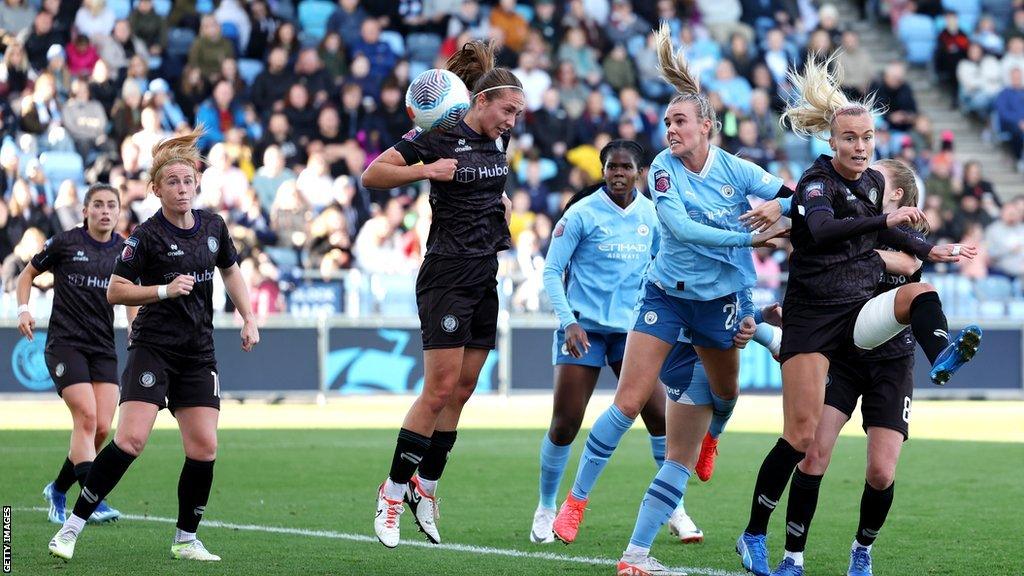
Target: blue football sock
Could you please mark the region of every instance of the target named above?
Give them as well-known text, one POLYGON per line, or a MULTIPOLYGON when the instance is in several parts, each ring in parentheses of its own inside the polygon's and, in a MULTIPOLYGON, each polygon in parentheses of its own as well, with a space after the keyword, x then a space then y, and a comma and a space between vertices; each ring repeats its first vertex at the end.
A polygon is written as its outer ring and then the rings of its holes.
POLYGON ((710 435, 714 438, 718 438, 724 430, 727 423, 731 417, 735 406, 737 402, 737 398, 733 398, 728 400, 721 398, 713 393, 711 393, 713 413, 709 429, 710 435))
POLYGON ((650 438, 652 453, 657 468, 660 469, 665 460, 666 448, 666 436, 657 436, 651 435, 650 438))
POLYGON ((577 473, 572 490, 572 495, 578 499, 587 499, 591 491, 612 453, 623 436, 633 424, 634 420, 626 417, 614 404, 597 419, 587 438, 580 460, 577 473))
POLYGON ((690 471, 684 466, 671 460, 667 460, 652 481, 642 501, 630 543, 634 546, 649 549, 662 526, 667 522, 685 494, 687 482, 690 476, 690 471))
POLYGON ((556 497, 571 450, 571 445, 559 446, 550 441, 549 435, 545 432, 541 445, 540 456, 540 478, 539 505, 546 508, 552 509, 556 508, 556 497))

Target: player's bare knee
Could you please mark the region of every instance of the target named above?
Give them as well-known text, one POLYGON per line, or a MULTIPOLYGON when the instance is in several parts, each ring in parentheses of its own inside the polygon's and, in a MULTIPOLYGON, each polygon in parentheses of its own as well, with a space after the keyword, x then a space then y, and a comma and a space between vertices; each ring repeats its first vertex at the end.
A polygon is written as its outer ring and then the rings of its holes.
POLYGON ((97 430, 97 418, 94 410, 77 410, 73 416, 73 425, 75 429, 86 434, 86 435, 91 436, 95 434, 97 430))
POLYGON ((573 442, 581 426, 581 418, 567 417, 562 417, 553 419, 549 432, 549 439, 555 444, 561 446, 567 445, 573 442))
POLYGON ((830 461, 830 453, 814 443, 805 451, 805 456, 799 465, 800 470, 809 475, 823 475, 827 469, 830 461))
POLYGON ((94 441, 97 447, 101 446, 109 436, 110 428, 109 424, 97 424, 94 434, 94 441))
POLYGON ((797 451, 805 453, 810 450, 814 442, 815 437, 814 432, 814 426, 805 425, 801 426, 799 422, 788 432, 784 436, 787 441, 797 451))
POLYGON ((115 437, 115 442, 118 448, 127 453, 133 456, 138 457, 145 447, 148 439, 148 435, 137 434, 126 431, 122 433, 120 428, 115 437))
POLYGON ((871 487, 877 490, 884 490, 892 484, 895 478, 895 469, 891 466, 869 463, 866 472, 866 481, 871 487))

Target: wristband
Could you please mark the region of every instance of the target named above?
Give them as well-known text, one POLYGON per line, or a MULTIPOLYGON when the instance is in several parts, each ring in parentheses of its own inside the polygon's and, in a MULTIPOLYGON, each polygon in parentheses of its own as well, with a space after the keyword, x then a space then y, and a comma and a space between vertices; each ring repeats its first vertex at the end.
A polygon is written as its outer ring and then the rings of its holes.
POLYGON ((157 295, 160 300, 164 300, 168 298, 168 285, 159 285, 157 291, 157 295))
POLYGON ((26 313, 26 312, 30 313, 30 308, 28 304, 23 304, 18 306, 17 311, 19 315, 22 313, 26 313))

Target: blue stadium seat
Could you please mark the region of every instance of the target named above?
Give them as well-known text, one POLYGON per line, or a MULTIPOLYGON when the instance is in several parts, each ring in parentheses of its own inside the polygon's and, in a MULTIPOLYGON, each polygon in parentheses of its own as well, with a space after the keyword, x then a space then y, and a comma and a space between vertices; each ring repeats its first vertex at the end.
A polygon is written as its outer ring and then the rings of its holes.
POLYGON ((197 12, 200 14, 208 14, 213 12, 215 7, 213 0, 197 0, 195 4, 197 12))
POLYGON ((400 57, 404 57, 406 51, 404 38, 398 32, 392 31, 382 31, 380 35, 380 40, 388 45, 392 52, 400 57))
POLYGON ((154 12, 162 17, 166 17, 170 12, 172 8, 173 4, 172 0, 153 0, 154 12))
POLYGON ((1004 0, 981 0, 981 6, 984 13, 992 17, 995 23, 997 31, 1002 33, 1008 24, 1012 19, 1012 13, 1013 9, 1011 3, 1004 0))
POLYGON ((322 39, 325 33, 328 19, 332 15, 336 8, 335 4, 326 0, 308 0, 301 2, 298 6, 298 18, 300 27, 304 33, 313 38, 318 42, 322 39))
POLYGON ((1004 301, 1012 299, 1013 295, 1013 288, 1012 281, 1008 278, 1001 276, 991 276, 977 280, 975 286, 977 298, 982 302, 989 301, 1004 301))
POLYGON ((243 59, 238 60, 238 69, 240 77, 244 80, 247 85, 251 86, 256 77, 263 71, 264 67, 263 63, 261 61, 253 59, 243 59))
POLYGON ((999 319, 1004 318, 1006 314, 1006 304, 1001 301, 982 301, 978 309, 978 316, 982 318, 999 319))
POLYGON ((116 19, 127 19, 132 9, 132 5, 131 0, 108 0, 107 5, 113 12, 116 19))
POLYGON ((521 3, 517 3, 515 10, 518 14, 524 18, 528 23, 533 21, 535 13, 533 6, 527 5, 521 3))
POLYGON ((1011 300, 1007 306, 1007 316, 1011 319, 1016 320, 1020 320, 1024 319, 1024 301, 1016 300, 1011 300))
POLYGON ((277 266, 281 271, 283 276, 290 274, 291 270, 300 266, 300 262, 299 255, 295 249, 291 247, 265 246, 263 250, 277 266))
POLYGON ((221 36, 231 41, 237 54, 241 53, 240 38, 240 32, 236 24, 232 22, 221 22, 221 36))
POLYGON ((85 184, 84 177, 84 161, 77 152, 45 152, 39 158, 40 164, 50 183, 56 188, 65 180, 71 180, 78 184, 85 184))
POLYGON ((195 32, 185 28, 171 28, 168 32, 166 54, 170 56, 184 57, 188 55, 190 48, 196 37, 195 32))
POLYGON ((910 64, 923 65, 929 64, 932 60, 937 40, 937 36, 932 19, 920 14, 907 14, 900 19, 898 25, 898 36, 907 54, 907 59, 910 64))
MULTIPOLYGON (((958 24, 960 30, 970 37, 973 36, 973 32, 976 27, 979 14, 958 14, 958 24)), ((936 16, 934 22, 937 33, 942 33, 940 32, 946 28, 945 16, 936 16)))
POLYGON ((980 0, 942 0, 942 7, 947 10, 952 10, 958 13, 961 24, 960 28, 966 32, 973 31, 974 27, 967 27, 963 19, 970 18, 972 22, 976 23, 980 15, 982 9, 980 0))

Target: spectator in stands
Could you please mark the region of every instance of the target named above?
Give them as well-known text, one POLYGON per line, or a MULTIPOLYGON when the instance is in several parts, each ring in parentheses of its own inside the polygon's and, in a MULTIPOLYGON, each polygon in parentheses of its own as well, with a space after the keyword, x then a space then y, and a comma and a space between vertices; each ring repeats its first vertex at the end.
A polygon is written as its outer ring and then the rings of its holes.
POLYGON ((212 80, 219 71, 221 61, 227 58, 234 58, 235 52, 233 43, 222 36, 220 24, 214 16, 207 14, 201 19, 200 32, 189 51, 187 63, 191 66, 198 68, 206 78, 212 80))
POLYGON ((992 184, 983 178, 980 161, 970 161, 964 164, 963 171, 963 179, 962 194, 976 196, 984 204, 987 202, 999 206, 1000 202, 992 184))
POLYGON ((560 62, 568 62, 575 73, 576 77, 584 79, 590 86, 596 86, 601 80, 601 69, 596 59, 593 48, 587 44, 587 38, 582 28, 574 27, 567 30, 564 39, 557 52, 557 57, 560 62))
POLYGON ((557 19, 558 15, 554 0, 536 0, 534 3, 535 12, 534 17, 530 23, 530 27, 539 34, 545 45, 546 53, 544 56, 550 61, 553 56, 553 51, 558 42, 561 31, 561 27, 557 19))
POLYGON ((307 242, 307 226, 312 217, 312 213, 299 194, 294 180, 288 180, 280 185, 270 210, 271 226, 278 234, 280 246, 301 247, 307 242))
POLYGON ((985 242, 989 255, 992 271, 1013 278, 1019 278, 1024 276, 1024 224, 1022 218, 1021 208, 1019 202, 1007 202, 1002 208, 999 219, 985 227, 985 242))
POLYGON ((627 87, 631 88, 637 85, 636 75, 634 66, 629 57, 626 47, 622 44, 615 44, 612 50, 605 58, 602 64, 603 76, 606 84, 617 92, 627 87))
POLYGON ((967 227, 962 238, 958 240, 960 243, 972 245, 977 247, 978 251, 977 255, 969 261, 965 259, 961 261, 958 265, 960 275, 973 280, 985 278, 989 275, 989 267, 991 259, 985 240, 986 237, 984 228, 977 224, 972 224, 967 227))
POLYGON ((287 93, 282 111, 287 116, 292 129, 292 134, 299 146, 306 147, 315 134, 317 112, 310 104, 310 97, 309 92, 304 84, 293 84, 287 93))
MULTIPOLYGON (((708 30, 715 41, 720 44, 724 44, 736 35, 740 35, 748 42, 754 38, 753 31, 747 24, 741 22, 743 11, 740 0, 696 0, 696 6, 701 16, 701 21, 708 30)), ((679 30, 672 30, 677 34, 679 30)))
MULTIPOLYGON (((1022 151, 1024 151, 1024 68, 1015 68, 1010 70, 1010 83, 995 97, 994 106, 1000 129, 1010 135, 1010 142, 1014 157, 1018 161, 1023 160, 1022 151)), ((1017 166, 1020 168, 1020 161, 1017 166)))
POLYGON ((2 227, 10 246, 16 246, 29 228, 36 228, 44 232, 44 239, 49 236, 51 231, 49 218, 43 207, 33 199, 32 189, 26 180, 18 179, 14 183, 6 204, 6 210, 7 218, 2 227))
POLYGON ((306 167, 298 174, 296 185, 306 204, 317 214, 333 201, 333 179, 330 174, 330 167, 324 155, 319 152, 311 152, 306 167))
POLYGON ((132 141, 137 145, 140 151, 139 163, 142 168, 148 171, 152 165, 152 147, 172 135, 161 128, 161 113, 155 106, 143 106, 140 116, 141 129, 131 136, 132 141))
POLYGON ((612 0, 611 9, 607 23, 604 28, 605 35, 611 45, 619 44, 625 46, 636 39, 641 38, 651 31, 651 24, 635 13, 631 0, 612 0))
POLYGON ((84 0, 75 16, 74 25, 78 32, 91 38, 109 36, 113 29, 116 18, 112 10, 106 6, 105 0, 84 0))
POLYGON ((918 111, 912 88, 906 82, 906 66, 901 62, 895 61, 888 64, 885 68, 880 81, 876 80, 869 88, 869 92, 876 92, 876 102, 886 111, 884 117, 893 131, 905 132, 911 130, 918 111))
MULTIPOLYGON (((310 227, 310 235, 307 245, 307 252, 309 256, 307 266, 320 270, 324 279, 336 279, 335 273, 340 270, 348 269, 353 266, 353 249, 351 239, 348 235, 346 219, 342 212, 334 208, 330 208, 321 213, 312 223, 310 227)), ((386 270, 389 265, 397 264, 400 259, 399 254, 394 254, 396 262, 392 263, 375 263, 382 269, 386 270)))
POLYGON ((743 33, 734 33, 729 40, 729 46, 727 52, 724 56, 733 66, 737 76, 750 80, 753 69, 759 59, 759 55, 751 47, 747 38, 743 33))
POLYGON ((100 148, 107 145, 107 138, 108 118, 101 104, 91 97, 88 84, 84 79, 75 79, 71 86, 72 97, 65 104, 62 109, 63 125, 74 142, 77 151, 87 162, 100 148))
POLYGON ((80 34, 75 37, 72 43, 67 46, 66 54, 68 69, 71 75, 78 76, 90 76, 94 66, 100 58, 97 48, 92 44, 87 36, 80 34))
POLYGON ((214 87, 212 96, 201 104, 196 115, 196 123, 205 126, 205 133, 199 141, 200 148, 207 151, 213 144, 224 141, 224 134, 230 128, 235 126, 246 127, 246 122, 243 108, 235 99, 234 89, 228 81, 218 81, 214 87))
POLYGON ((245 229, 247 238, 245 243, 252 247, 259 246, 272 246, 277 244, 278 236, 271 226, 269 216, 263 208, 255 191, 249 187, 241 189, 236 206, 231 212, 231 221, 236 225, 245 229))
POLYGON ((296 176, 294 172, 285 166, 285 160, 280 148, 274 144, 267 147, 262 156, 262 164, 257 170, 252 182, 252 186, 256 193, 261 205, 266 206, 271 206, 282 184, 288 181, 295 180, 296 176))
POLYGON ((122 86, 121 97, 115 104, 111 112, 111 137, 116 142, 122 141, 141 129, 142 93, 137 83, 127 82, 122 86))
POLYGON ((1024 70, 1024 36, 1019 37, 1012 37, 1007 44, 1007 50, 1000 62, 1002 73, 1003 84, 1006 85, 1010 84, 1010 79, 1011 71, 1015 69, 1024 70))
POLYGON ((54 80, 54 88, 59 102, 65 101, 69 95, 72 76, 67 66, 66 56, 63 48, 59 45, 52 45, 47 53, 47 67, 44 72, 50 73, 54 80))
POLYGON ((175 132, 188 128, 188 120, 181 108, 174 100, 174 95, 166 81, 162 78, 155 78, 149 84, 149 92, 145 95, 149 100, 150 104, 160 111, 161 128, 166 132, 175 132))
POLYGON ((562 21, 563 29, 563 43, 566 39, 569 31, 578 27, 584 34, 584 43, 592 47, 600 53, 607 50, 607 42, 602 25, 606 21, 608 5, 607 1, 597 0, 599 1, 570 0, 567 11, 562 21))
POLYGON ((134 33, 147 47, 150 55, 159 56, 167 42, 167 21, 154 11, 153 0, 139 0, 130 14, 128 21, 131 29, 134 33))
POLYGON ((20 115, 21 119, 20 126, 24 132, 38 136, 45 134, 53 126, 60 126, 62 117, 57 97, 54 77, 50 74, 44 72, 36 80, 31 94, 22 97, 20 115))
POLYGON ((801 70, 810 58, 814 58, 818 61, 823 61, 830 57, 835 48, 830 35, 827 31, 819 29, 811 33, 800 63, 801 70))
POLYGON ((32 69, 39 73, 47 66, 47 52, 53 44, 63 44, 63 40, 60 34, 53 29, 53 16, 45 11, 41 11, 36 14, 31 29, 25 31, 19 36, 32 69))
POLYGON ((318 44, 317 53, 323 65, 323 69, 330 81, 330 85, 335 88, 339 86, 344 77, 348 75, 348 59, 340 35, 336 32, 330 31, 325 34, 323 40, 318 44))
POLYGON ((339 0, 339 6, 331 15, 327 23, 327 30, 338 32, 341 36, 346 48, 350 49, 360 40, 360 32, 363 22, 368 19, 368 14, 359 4, 359 0, 339 0))
POLYGON ((980 44, 972 42, 967 51, 967 56, 958 63, 956 72, 959 86, 959 103, 962 110, 980 119, 987 119, 992 102, 1001 89, 1002 85, 1001 71, 999 61, 993 56, 986 53, 980 44))
POLYGON ((980 225, 987 228, 994 218, 981 208, 981 203, 975 196, 969 195, 962 195, 960 198, 959 210, 955 212, 953 217, 946 228, 946 231, 951 238, 958 239, 963 237, 969 226, 975 224, 980 225))
POLYGON ((374 89, 366 94, 376 98, 379 94, 379 88, 383 81, 392 71, 399 58, 387 43, 380 39, 381 31, 381 25, 377 20, 368 19, 363 22, 360 32, 360 39, 351 48, 349 53, 354 58, 360 55, 365 56, 369 61, 370 66, 369 75, 371 85, 374 89))
MULTIPOLYGON (((60 0, 42 0, 40 11, 47 11, 53 18, 53 29, 59 36, 64 44, 71 40, 73 32, 73 23, 77 10, 80 6, 80 2, 76 1, 67 2, 60 0)), ((30 0, 29 4, 34 6, 41 3, 34 0, 30 0)))
POLYGON ((543 95, 541 108, 527 116, 526 123, 527 132, 533 136, 535 148, 545 157, 559 159, 563 157, 573 139, 573 123, 566 112, 561 108, 559 100, 560 94, 558 88, 549 88, 543 95))
POLYGON ((1003 31, 1003 38, 1007 41, 1007 46, 1013 37, 1020 37, 1024 38, 1024 5, 1018 5, 1018 7, 1014 9, 1011 22, 1007 25, 1003 31))
POLYGON ((13 37, 31 26, 36 13, 35 8, 26 0, 4 0, 0 5, 0 35, 13 37))
POLYGON ((751 92, 750 103, 751 109, 746 118, 753 123, 756 129, 758 143, 772 150, 782 144, 782 131, 779 124, 779 116, 770 107, 770 100, 768 94, 762 89, 756 89, 751 92))
MULTIPOLYGON (((244 58, 263 60, 269 50, 279 24, 279 20, 270 10, 266 0, 254 0, 248 4, 252 27, 248 43, 244 48, 244 58)), ((327 30, 333 30, 329 24, 327 30)))
POLYGON ((513 245, 517 240, 519 234, 532 228, 537 214, 531 209, 532 199, 526 190, 520 189, 512 193, 511 202, 511 209, 509 225, 509 229, 513 245))
POLYGON ((295 25, 291 22, 283 21, 278 26, 271 44, 271 48, 280 48, 284 49, 287 55, 287 65, 290 69, 293 66, 299 51, 302 47, 295 25))
POLYGON ((0 63, 0 98, 18 97, 28 84, 29 66, 28 60, 23 47, 19 42, 15 41, 7 47, 3 55, 2 63, 0 63))
POLYGON ((212 146, 207 155, 208 166, 202 173, 200 186, 203 193, 196 198, 195 202, 196 208, 205 208, 215 211, 235 209, 238 205, 240 196, 248 187, 248 182, 243 172, 230 161, 223 143, 217 143, 212 146))
POLYGON ((1005 39, 998 33, 994 19, 989 14, 982 14, 977 23, 974 33, 971 37, 972 42, 975 42, 982 46, 986 53, 1001 57, 1005 50, 1005 39))
POLYGON ((237 35, 236 53, 240 53, 242 49, 247 47, 252 28, 252 24, 249 15, 242 6, 239 0, 220 0, 213 14, 216 19, 221 25, 222 31, 225 25, 234 26, 234 31, 237 35))
POLYGON ((781 29, 773 28, 766 33, 765 40, 765 49, 762 55, 765 64, 770 72, 775 85, 787 86, 787 72, 791 65, 795 64, 794 55, 787 46, 785 36, 781 29))
POLYGON ((489 22, 492 29, 500 29, 504 35, 505 45, 514 52, 520 52, 525 41, 529 23, 516 10, 516 0, 499 0, 498 4, 491 9, 489 22))
POLYGON ((382 86, 380 105, 373 114, 372 122, 381 132, 381 140, 385 143, 397 142, 405 133, 412 129, 413 125, 407 113, 404 102, 404 92, 393 79, 387 79, 382 86))
POLYGON ((307 90, 313 107, 318 109, 326 103, 334 85, 330 75, 325 71, 316 48, 307 48, 300 52, 294 67, 296 81, 304 86, 307 90))
POLYGON ((843 90, 852 98, 858 100, 862 99, 866 93, 874 75, 874 61, 868 51, 861 46, 859 34, 852 30, 843 31, 841 42, 842 50, 839 55, 837 61, 838 66, 844 71, 843 90))
POLYGON ((768 30, 780 25, 788 23, 789 17, 781 0, 741 0, 742 12, 742 21, 756 31, 756 37, 762 38, 768 30))
POLYGON ((815 31, 825 31, 829 36, 831 45, 835 47, 839 46, 842 42, 842 38, 845 30, 840 22, 838 9, 832 4, 822 4, 818 12, 818 16, 819 20, 815 31))
POLYGON ((404 208, 399 198, 392 198, 386 202, 384 210, 380 211, 363 225, 355 240, 352 251, 358 267, 365 272, 390 274, 399 273, 408 273, 416 263, 410 264, 402 251, 404 230, 402 224, 405 214, 404 208))
POLYGON ((641 91, 645 97, 658 102, 667 102, 674 90, 671 86, 660 78, 660 69, 656 49, 656 36, 654 32, 649 32, 646 43, 636 54, 634 60, 637 70, 641 91))
POLYGON ((267 67, 256 76, 250 91, 250 98, 259 113, 264 117, 269 117, 270 111, 283 109, 283 100, 292 84, 296 81, 293 73, 287 66, 288 55, 285 49, 279 47, 271 50, 267 58, 267 67))
MULTIPOLYGON (((6 257, 0 267, 0 281, 3 285, 4 292, 11 293, 15 291, 17 284, 17 277, 27 266, 33 257, 41 251, 47 238, 46 234, 38 228, 30 227, 24 231, 14 248, 13 252, 6 257)), ((36 285, 42 285, 47 283, 47 279, 37 280, 36 285)), ((52 274, 49 278, 49 284, 52 284, 52 274)))
POLYGON ((519 66, 513 71, 517 78, 522 82, 526 104, 526 111, 535 111, 541 107, 544 92, 551 86, 552 81, 550 75, 538 66, 537 56, 530 52, 522 52, 519 57, 519 66))
POLYGON ((945 26, 938 36, 935 55, 935 68, 940 81, 951 83, 955 93, 957 90, 956 69, 958 64, 966 55, 970 42, 969 37, 959 28, 959 17, 957 12, 949 9, 945 14, 945 26))
POLYGON ((749 82, 744 78, 736 75, 732 63, 728 60, 722 59, 716 67, 714 79, 707 83, 707 90, 718 94, 721 98, 724 105, 738 115, 745 115, 750 109, 750 100, 752 89, 749 82))
POLYGON ((275 145, 281 149, 286 165, 291 168, 299 164, 304 164, 306 159, 305 149, 296 145, 292 138, 291 128, 286 115, 282 112, 276 112, 270 115, 265 131, 256 146, 255 155, 260 158, 268 146, 275 145))
POLYGON ((78 226, 82 220, 82 207, 79 201, 77 188, 74 182, 70 180, 64 180, 60 185, 53 206, 53 212, 51 218, 51 228, 56 233, 69 230, 78 226))
POLYGON ((92 74, 89 79, 89 87, 91 98, 101 103, 109 116, 119 95, 119 88, 117 83, 111 76, 109 67, 106 62, 101 59, 94 65, 92 74))
POLYGON ((615 124, 605 108, 604 97, 600 91, 593 91, 588 95, 584 111, 576 123, 575 132, 575 145, 586 145, 592 143, 599 133, 612 133, 615 129, 615 124))
POLYGON ((138 55, 145 57, 148 55, 148 49, 142 40, 133 35, 129 22, 125 20, 119 20, 114 25, 111 36, 95 37, 91 40, 96 43, 101 58, 120 78, 127 68, 132 57, 138 55))
POLYGON ((734 143, 728 147, 730 152, 757 165, 763 169, 767 170, 769 163, 775 160, 774 150, 760 142, 757 125, 751 119, 745 119, 740 121, 738 125, 737 136, 734 143))

